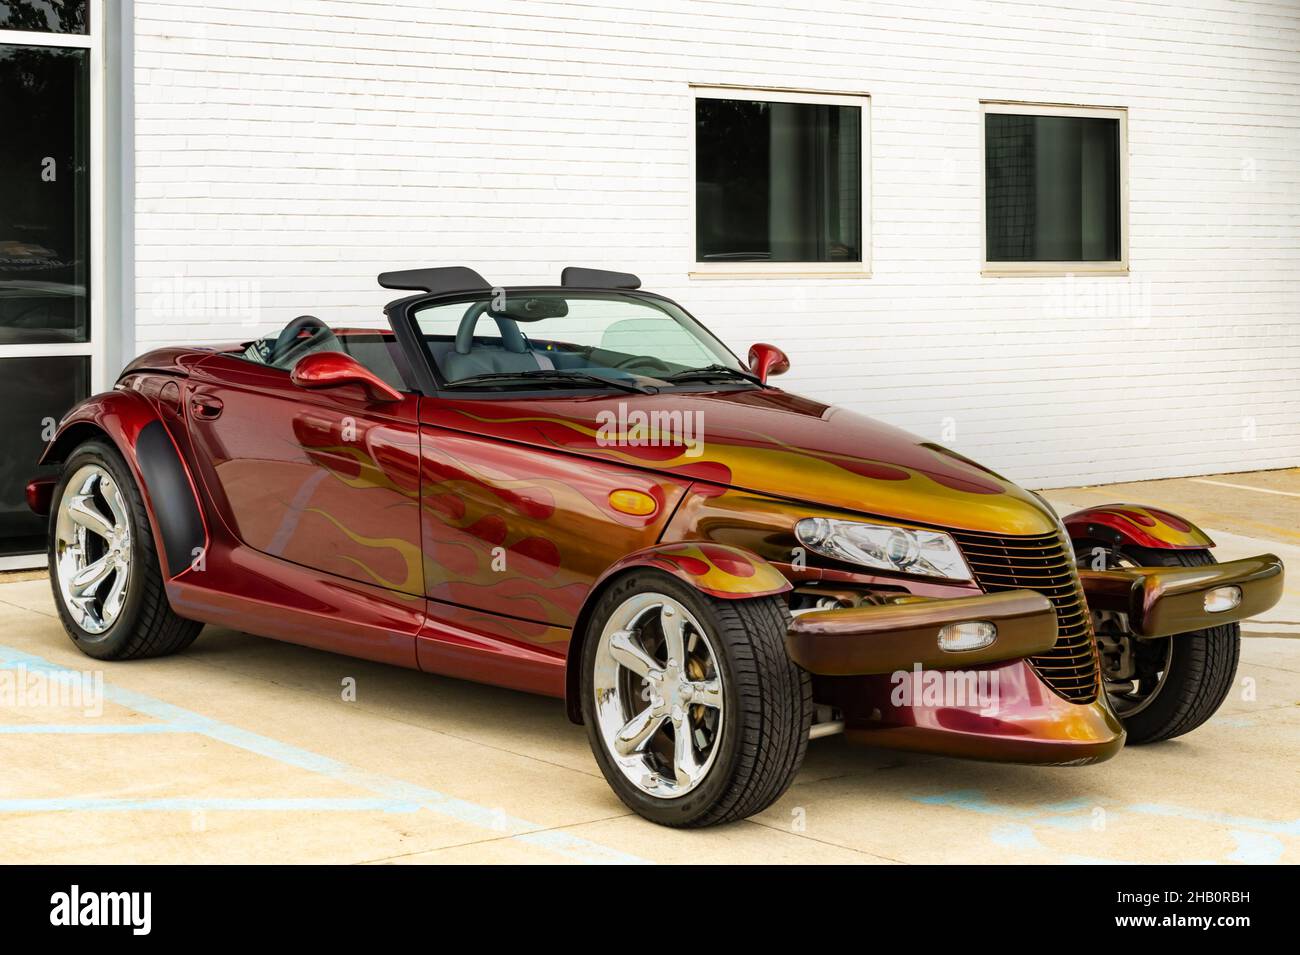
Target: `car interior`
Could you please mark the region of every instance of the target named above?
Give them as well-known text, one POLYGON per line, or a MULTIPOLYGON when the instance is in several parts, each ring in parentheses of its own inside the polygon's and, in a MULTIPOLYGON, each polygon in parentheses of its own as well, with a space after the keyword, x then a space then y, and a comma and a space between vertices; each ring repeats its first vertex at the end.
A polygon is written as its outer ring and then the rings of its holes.
MULTIPOLYGON (((659 379, 694 369, 716 368, 718 359, 695 335, 666 316, 622 317, 617 308, 590 299, 571 316, 569 303, 562 295, 532 294, 501 301, 485 298, 476 301, 433 305, 415 314, 416 324, 443 382, 452 387, 463 381, 481 385, 484 376, 553 378, 568 372, 625 386, 639 379, 659 379), (528 336, 525 329, 578 339, 574 341, 528 336)), ((407 358, 396 336, 388 330, 332 329, 315 316, 303 315, 289 322, 281 332, 245 344, 241 356, 248 360, 289 371, 305 356, 326 350, 345 353, 397 390, 413 390, 416 377, 410 373, 407 358)))

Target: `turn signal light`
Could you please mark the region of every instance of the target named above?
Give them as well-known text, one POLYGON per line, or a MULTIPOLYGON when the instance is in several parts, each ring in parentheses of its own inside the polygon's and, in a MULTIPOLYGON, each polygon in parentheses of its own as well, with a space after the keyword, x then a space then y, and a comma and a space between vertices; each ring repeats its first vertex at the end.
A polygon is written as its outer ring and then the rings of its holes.
POLYGON ((622 513, 634 516, 647 516, 653 514, 657 509, 658 505, 653 497, 643 492, 630 489, 617 489, 609 493, 609 501, 612 508, 622 513))
POLYGON ((1204 608, 1207 612, 1214 613, 1222 612, 1236 608, 1240 605, 1242 596, 1241 590, 1238 586, 1228 585, 1210 589, 1204 595, 1204 608))
POLYGON ((943 651, 955 652, 975 650, 989 646, 996 639, 997 631, 996 625, 987 621, 971 621, 947 625, 940 629, 938 636, 938 645, 943 651))

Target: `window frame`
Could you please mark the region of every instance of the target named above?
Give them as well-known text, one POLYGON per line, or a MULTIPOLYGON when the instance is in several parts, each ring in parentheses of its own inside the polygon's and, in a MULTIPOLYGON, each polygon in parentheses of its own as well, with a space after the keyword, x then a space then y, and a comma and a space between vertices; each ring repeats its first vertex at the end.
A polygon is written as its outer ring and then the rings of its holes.
MULTIPOLYGON (((88 267, 90 279, 88 341, 77 343, 64 342, 0 344, 0 358, 35 358, 77 356, 89 359, 89 388, 92 395, 105 389, 108 383, 107 355, 106 286, 109 281, 106 265, 107 208, 105 187, 107 84, 105 52, 105 6, 102 0, 89 0, 88 34, 0 29, 0 44, 34 47, 78 48, 88 51, 89 89, 89 258, 88 267)), ((46 566, 46 554, 41 553, 0 556, 0 571, 46 566)))
POLYGON ((1091 275, 1129 275, 1129 161, 1127 127, 1128 107, 1108 107, 995 100, 980 100, 979 129, 980 194, 979 198, 982 275, 988 277, 1091 275), (987 176, 986 117, 990 114, 1118 119, 1119 187, 1118 227, 1120 259, 1104 261, 992 261, 988 260, 987 229, 987 176))
POLYGON ((871 96, 865 92, 816 91, 790 88, 691 83, 688 88, 689 154, 687 172, 689 187, 688 256, 692 266, 687 276, 692 279, 745 278, 869 278, 871 274, 871 96), (857 262, 702 262, 697 260, 697 180, 696 103, 697 99, 746 100, 814 105, 854 106, 861 110, 860 135, 860 230, 861 260, 857 262))

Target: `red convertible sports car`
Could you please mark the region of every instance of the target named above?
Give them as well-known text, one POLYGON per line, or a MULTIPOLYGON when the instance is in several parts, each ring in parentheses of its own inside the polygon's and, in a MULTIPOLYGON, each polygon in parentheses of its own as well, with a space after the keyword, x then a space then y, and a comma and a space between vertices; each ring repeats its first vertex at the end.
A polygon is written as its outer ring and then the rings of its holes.
POLYGON ((381 274, 380 285, 413 293, 386 306, 389 330, 336 329, 305 315, 276 335, 233 346, 160 348, 131 362, 112 391, 88 399, 67 414, 41 460, 60 469, 28 484, 29 505, 50 519, 50 579, 63 624, 79 648, 96 659, 123 660, 180 651, 207 622, 336 652, 563 698, 573 721, 585 724, 596 760, 618 796, 642 816, 672 826, 702 826, 741 818, 767 808, 793 781, 810 738, 837 732, 870 745, 1023 763, 1084 764, 1192 730, 1212 715, 1233 686, 1241 620, 1275 604, 1284 572, 1272 554, 1217 565, 1207 536, 1188 521, 1154 508, 1119 503, 1058 517, 1043 500, 960 455, 881 423, 768 385, 789 363, 777 347, 758 343, 743 362, 683 309, 625 273, 566 268, 560 286, 495 288, 469 268, 435 268, 381 274))

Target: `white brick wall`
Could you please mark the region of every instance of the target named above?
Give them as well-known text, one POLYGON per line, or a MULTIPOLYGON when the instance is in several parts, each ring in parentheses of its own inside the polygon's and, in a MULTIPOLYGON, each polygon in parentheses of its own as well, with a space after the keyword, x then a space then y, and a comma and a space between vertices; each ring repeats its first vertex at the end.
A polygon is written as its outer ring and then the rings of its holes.
POLYGON ((1288 2, 962 2, 925 4, 808 0, 804 4, 662 0, 652 3, 479 0, 210 0, 201 4, 136 0, 137 346, 244 339, 305 312, 352 324, 380 321, 379 270, 435 264, 470 264, 495 283, 554 282, 566 263, 626 269, 683 303, 742 354, 754 339, 778 342, 793 358, 785 387, 872 414, 949 445, 1033 487, 1288 466, 1300 461, 1300 7, 1288 2), (871 93, 872 278, 691 280, 691 81, 871 93), (1126 278, 981 278, 980 98, 1128 107, 1131 275, 1126 278))

